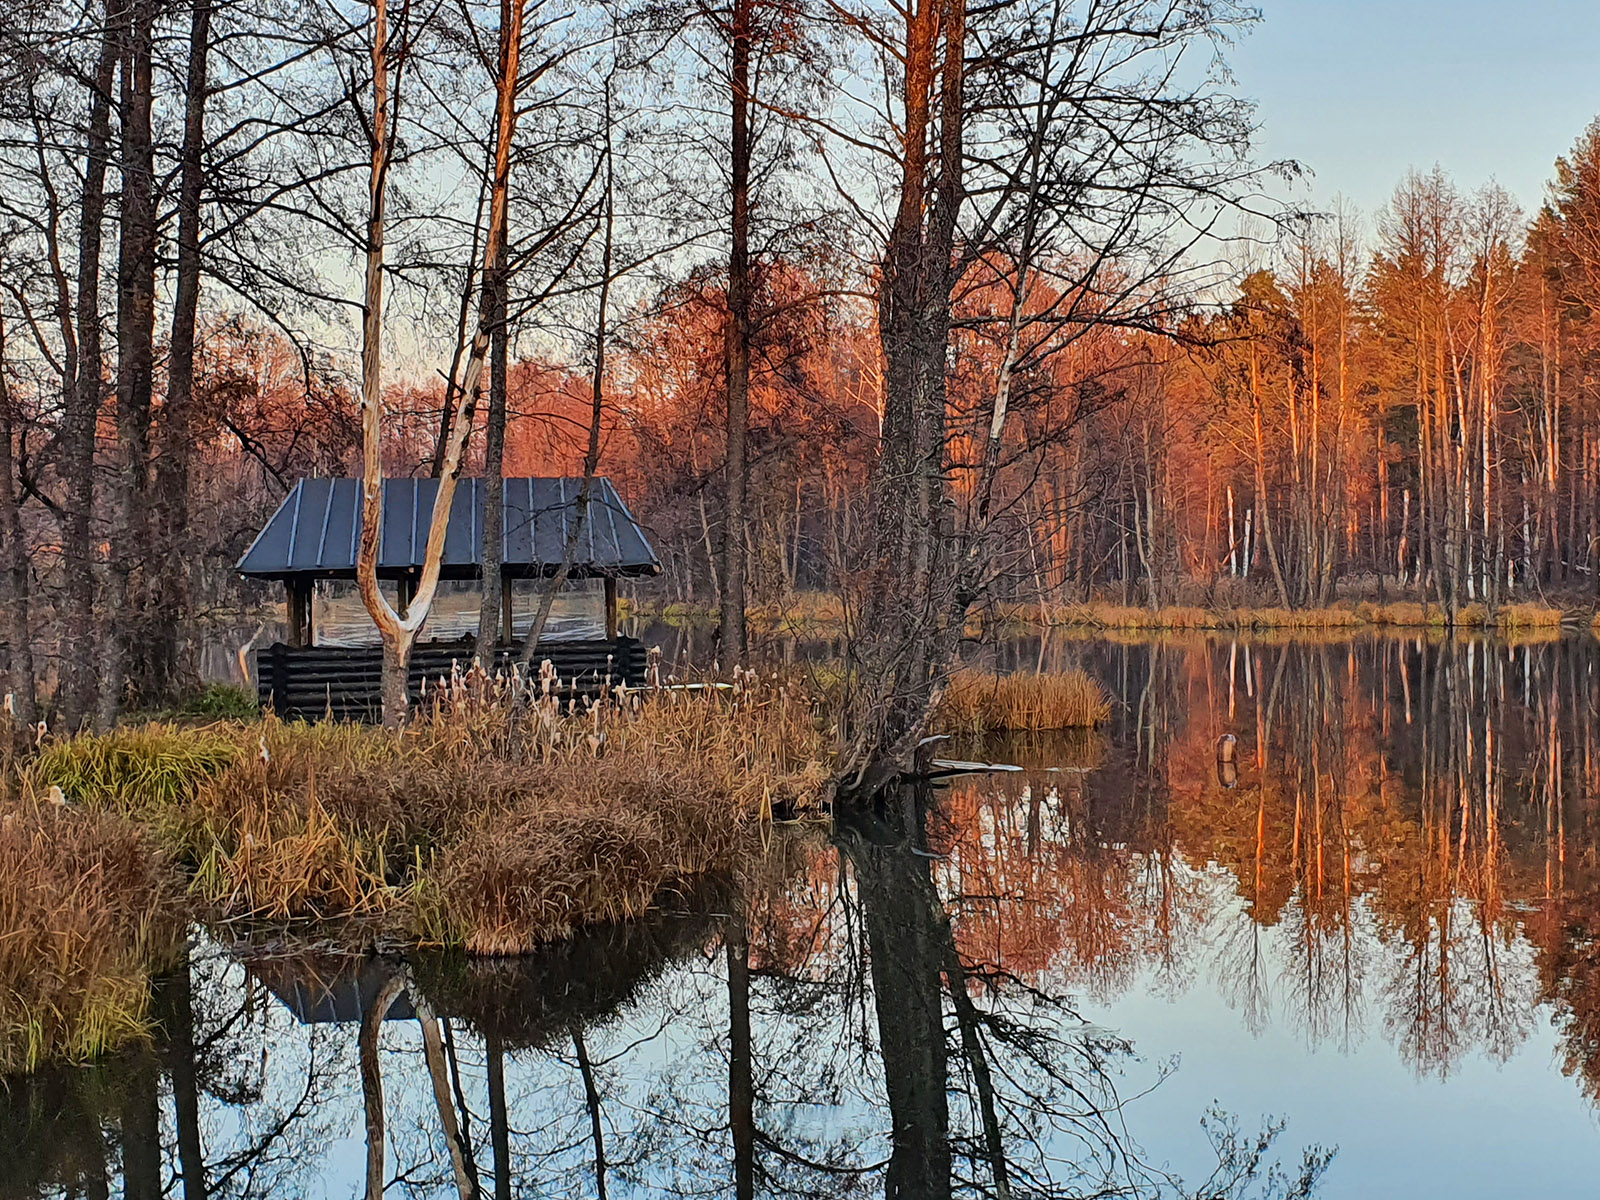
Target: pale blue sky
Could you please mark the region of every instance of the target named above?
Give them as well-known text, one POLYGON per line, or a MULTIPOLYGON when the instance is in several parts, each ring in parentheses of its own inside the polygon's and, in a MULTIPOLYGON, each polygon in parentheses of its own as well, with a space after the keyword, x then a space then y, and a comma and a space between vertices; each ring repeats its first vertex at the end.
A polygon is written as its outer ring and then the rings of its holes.
POLYGON ((1321 208, 1341 192, 1367 216, 1386 198, 1408 166, 1429 168, 1438 162, 1466 189, 1495 177, 1530 214, 1538 207, 1555 158, 1567 151, 1600 109, 1600 0, 1257 0, 1265 18, 1231 55, 1240 90, 1259 101, 1263 156, 1298 159, 1311 168, 1310 197, 1321 208))

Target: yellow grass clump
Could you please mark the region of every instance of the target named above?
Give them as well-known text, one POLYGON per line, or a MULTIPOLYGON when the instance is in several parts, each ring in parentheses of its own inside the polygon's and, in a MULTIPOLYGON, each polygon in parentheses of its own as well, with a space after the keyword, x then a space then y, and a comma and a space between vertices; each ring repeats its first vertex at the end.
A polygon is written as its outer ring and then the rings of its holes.
POLYGON ((843 597, 835 593, 814 591, 794 592, 775 602, 751 606, 747 610, 747 616, 752 628, 762 631, 784 631, 814 627, 834 627, 843 625, 846 615, 843 597))
POLYGON ((1530 603, 1515 603, 1502 606, 1496 613, 1496 620, 1501 627, 1509 629, 1545 629, 1560 627, 1566 614, 1560 608, 1530 603))
POLYGON ((31 1071, 50 1059, 82 1061, 142 1036, 146 1032, 151 970, 173 955, 184 932, 180 883, 150 839, 124 817, 24 796, 0 802, 0 1074, 31 1071))
POLYGON ((1101 686, 1080 669, 1057 673, 1017 672, 1002 675, 965 667, 954 672, 940 701, 939 722, 945 729, 976 732, 999 731, 1040 731, 1091 727, 1106 719, 1110 711, 1110 701, 1101 686))
POLYGON ((241 757, 235 740, 216 734, 154 724, 142 727, 119 728, 102 735, 76 738, 46 746, 33 765, 33 777, 43 786, 57 785, 74 801, 127 811, 143 811, 176 805, 188 800, 206 780, 221 775, 241 757))

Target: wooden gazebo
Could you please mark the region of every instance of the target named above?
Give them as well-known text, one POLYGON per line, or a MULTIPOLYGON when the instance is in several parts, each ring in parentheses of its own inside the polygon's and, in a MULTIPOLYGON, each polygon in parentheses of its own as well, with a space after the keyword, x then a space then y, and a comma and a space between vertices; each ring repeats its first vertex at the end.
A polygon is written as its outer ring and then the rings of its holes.
MULTIPOLYGON (((318 580, 354 580, 363 519, 359 479, 300 479, 239 561, 237 568, 244 577, 282 581, 286 593, 288 640, 256 652, 259 695, 282 715, 374 716, 380 708, 381 647, 317 646, 312 597, 318 580)), ((609 480, 595 478, 568 578, 602 581, 605 606, 604 639, 544 639, 538 658, 550 658, 564 678, 644 680, 644 647, 618 634, 617 581, 659 574, 660 567, 650 543, 609 480)), ((505 478, 503 491, 502 606, 496 665, 503 665, 521 653, 513 625, 512 582, 556 576, 576 522, 581 478, 505 478)), ((398 478, 384 481, 382 535, 377 572, 380 578, 394 581, 402 608, 408 603, 420 574, 438 480, 398 478)), ((484 479, 464 478, 456 483, 439 575, 446 580, 481 580, 485 497, 484 479)), ((411 651, 411 680, 414 694, 423 678, 449 672, 452 662, 469 662, 473 652, 469 643, 423 641, 411 651)))

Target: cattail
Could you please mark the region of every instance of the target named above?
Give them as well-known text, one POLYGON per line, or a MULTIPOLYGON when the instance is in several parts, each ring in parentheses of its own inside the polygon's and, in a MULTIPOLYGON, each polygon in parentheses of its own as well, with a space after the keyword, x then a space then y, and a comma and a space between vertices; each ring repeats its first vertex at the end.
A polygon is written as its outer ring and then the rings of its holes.
POLYGON ((59 785, 51 785, 47 795, 48 802, 53 806, 60 808, 64 808, 68 806, 68 801, 62 789, 59 785))

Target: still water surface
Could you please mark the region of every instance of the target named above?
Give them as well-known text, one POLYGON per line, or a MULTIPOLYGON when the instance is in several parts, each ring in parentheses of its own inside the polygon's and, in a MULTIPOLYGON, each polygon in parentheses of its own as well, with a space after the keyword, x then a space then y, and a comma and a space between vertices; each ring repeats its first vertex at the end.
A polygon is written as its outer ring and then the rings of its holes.
POLYGON ((464 1168, 488 1196, 997 1195, 1135 1195, 1234 1194, 1211 1184, 1230 1122, 1245 1136, 1286 1121, 1266 1158, 1294 1176, 1306 1146, 1338 1149, 1315 1194, 1328 1197, 1593 1195, 1600 1152, 1600 841, 1599 646, 1589 638, 1522 646, 1386 638, 1347 643, 1018 643, 1001 650, 1008 664, 1083 662, 1119 700, 1109 727, 1091 736, 1029 738, 958 747, 959 754, 1023 769, 957 778, 823 830, 781 832, 741 884, 681 898, 675 913, 516 961, 472 963, 445 956, 355 960, 289 943, 231 945, 198 936, 187 971, 161 983, 155 1002, 168 1034, 152 1053, 9 1085, 0 1099, 0 1195, 354 1196, 364 1193, 368 1161, 359 1019, 394 972, 408 985, 381 1026, 375 1059, 386 1121, 383 1177, 392 1196, 449 1195, 457 1189, 416 1011, 436 1012, 445 1038, 441 1088, 463 1120, 464 1168), (1215 746, 1227 732, 1238 738, 1237 769, 1219 767, 1215 746))

